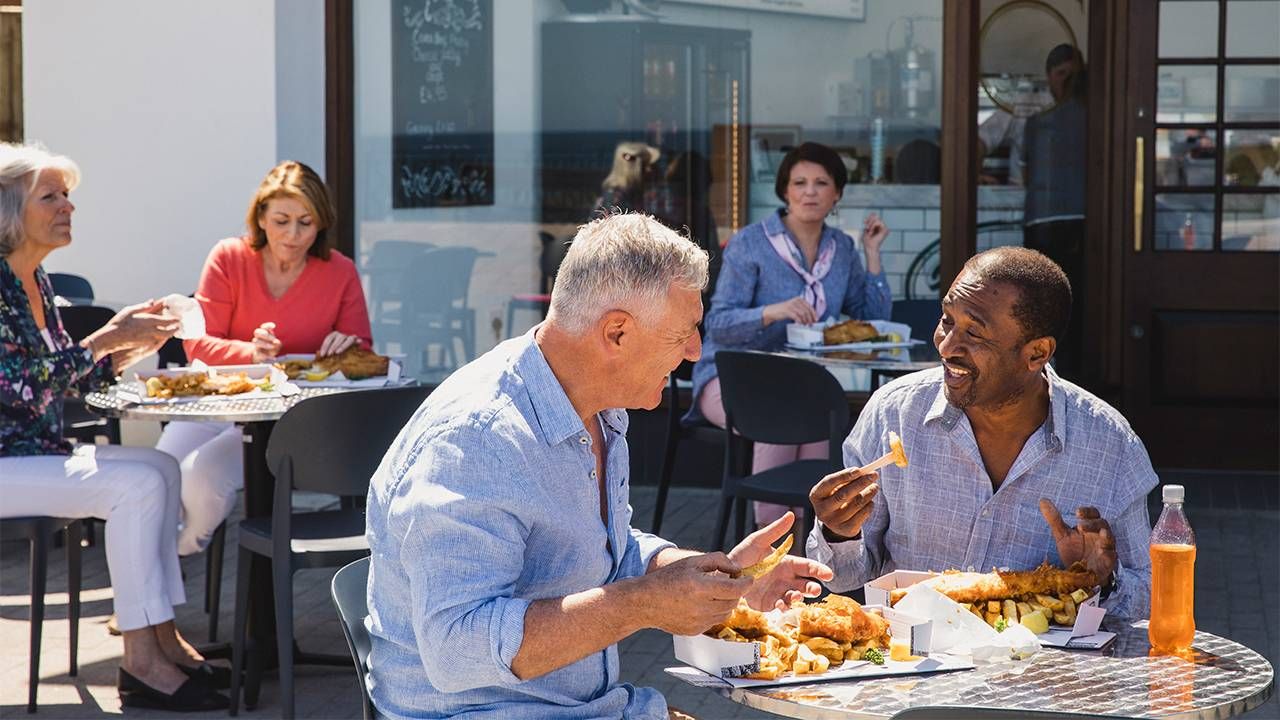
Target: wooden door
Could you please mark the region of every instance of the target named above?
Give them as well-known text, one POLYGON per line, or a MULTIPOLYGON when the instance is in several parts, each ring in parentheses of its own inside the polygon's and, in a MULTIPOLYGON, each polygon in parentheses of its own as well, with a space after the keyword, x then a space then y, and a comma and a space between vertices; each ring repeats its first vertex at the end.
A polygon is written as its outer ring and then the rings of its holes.
POLYGON ((1280 41, 1275 31, 1280 18, 1280 2, 1137 0, 1128 3, 1129 74, 1127 116, 1132 218, 1123 247, 1123 400, 1125 412, 1146 444, 1157 467, 1276 470, 1280 427, 1280 70, 1280 41))

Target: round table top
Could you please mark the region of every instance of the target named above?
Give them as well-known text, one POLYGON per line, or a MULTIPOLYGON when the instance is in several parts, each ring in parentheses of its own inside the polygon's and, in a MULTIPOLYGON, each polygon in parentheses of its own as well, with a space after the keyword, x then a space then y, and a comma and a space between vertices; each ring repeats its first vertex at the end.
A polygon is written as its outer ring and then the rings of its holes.
POLYGON ((886 371, 900 374, 933 368, 940 364, 938 352, 932 344, 926 343, 906 348, 896 348, 866 352, 827 350, 822 348, 806 349, 785 348, 777 353, 791 357, 809 360, 830 367, 847 367, 886 371))
POLYGON ((353 391, 345 388, 302 388, 299 393, 288 397, 277 397, 234 399, 219 398, 213 399, 204 398, 187 402, 148 404, 136 404, 120 398, 113 387, 104 392, 96 392, 85 395, 84 402, 95 411, 109 417, 133 420, 210 422, 261 422, 278 420, 289 409, 303 400, 324 395, 353 391))
POLYGON ((1196 632, 1192 657, 1166 656, 1151 657, 1145 622, 1109 627, 1119 635, 1109 647, 1098 652, 1044 648, 1028 661, 979 664, 975 669, 937 674, 747 689, 721 689, 721 693, 733 701, 782 716, 807 719, 887 718, 911 706, 962 706, 1085 713, 1126 717, 1194 719, 1222 718, 1246 712, 1266 702, 1273 690, 1273 668, 1264 657, 1239 643, 1204 632, 1196 632))

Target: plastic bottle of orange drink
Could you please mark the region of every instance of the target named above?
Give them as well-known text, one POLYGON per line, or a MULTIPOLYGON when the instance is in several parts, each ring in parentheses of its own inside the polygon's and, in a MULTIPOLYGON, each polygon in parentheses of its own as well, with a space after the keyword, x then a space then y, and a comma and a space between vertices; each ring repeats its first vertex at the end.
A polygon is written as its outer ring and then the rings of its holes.
POLYGON ((1164 508, 1152 532, 1150 540, 1151 574, 1151 608, 1149 628, 1149 640, 1154 652, 1172 654, 1189 650, 1194 639, 1195 626, 1193 614, 1194 598, 1194 567, 1196 552, 1194 533, 1183 512, 1184 488, 1180 485, 1165 485, 1162 489, 1164 508))

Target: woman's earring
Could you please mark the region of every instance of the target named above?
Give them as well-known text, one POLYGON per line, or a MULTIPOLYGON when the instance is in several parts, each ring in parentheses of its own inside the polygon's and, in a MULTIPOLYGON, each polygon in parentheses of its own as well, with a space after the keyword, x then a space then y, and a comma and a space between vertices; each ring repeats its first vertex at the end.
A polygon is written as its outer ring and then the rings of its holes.
POLYGON ((828 214, 828 218, 829 218, 837 224, 839 223, 839 206, 836 204, 828 214))

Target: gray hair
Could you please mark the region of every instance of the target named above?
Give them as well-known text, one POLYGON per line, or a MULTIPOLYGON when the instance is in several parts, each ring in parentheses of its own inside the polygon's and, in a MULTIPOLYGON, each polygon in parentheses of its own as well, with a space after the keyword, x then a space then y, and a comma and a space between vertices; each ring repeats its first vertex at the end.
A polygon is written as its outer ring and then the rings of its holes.
POLYGON ((605 313, 612 310, 624 310, 648 322, 664 305, 671 286, 700 291, 707 286, 709 257, 704 249, 647 215, 639 213, 620 213, 598 219, 580 227, 557 275, 552 294, 550 312, 557 325, 572 333, 584 332, 605 313))
POLYGON ((37 143, 23 144, 0 143, 0 257, 9 257, 24 241, 23 214, 28 197, 35 185, 41 171, 51 169, 61 171, 69 191, 76 187, 80 180, 80 171, 78 166, 66 156, 53 154, 37 143))

